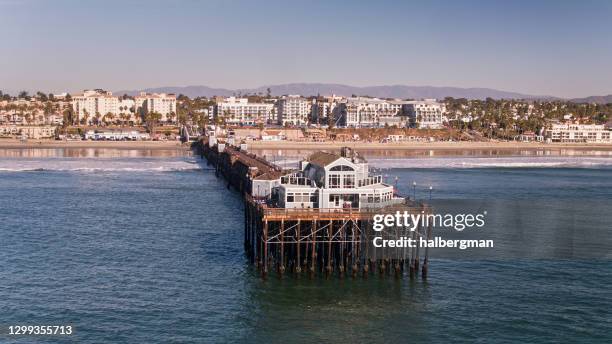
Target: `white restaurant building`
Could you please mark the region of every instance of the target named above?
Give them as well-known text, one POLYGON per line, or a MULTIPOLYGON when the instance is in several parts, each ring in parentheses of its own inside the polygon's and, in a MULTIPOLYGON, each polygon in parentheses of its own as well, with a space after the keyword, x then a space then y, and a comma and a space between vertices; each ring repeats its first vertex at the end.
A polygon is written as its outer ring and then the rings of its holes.
POLYGON ((393 186, 382 183, 382 176, 370 176, 367 162, 348 148, 343 148, 341 155, 324 152, 316 152, 307 159, 301 162, 301 171, 281 177, 279 186, 275 187, 278 206, 282 208, 314 208, 337 209, 351 208, 355 209, 378 208, 393 204, 403 203, 404 199, 395 196, 393 186))

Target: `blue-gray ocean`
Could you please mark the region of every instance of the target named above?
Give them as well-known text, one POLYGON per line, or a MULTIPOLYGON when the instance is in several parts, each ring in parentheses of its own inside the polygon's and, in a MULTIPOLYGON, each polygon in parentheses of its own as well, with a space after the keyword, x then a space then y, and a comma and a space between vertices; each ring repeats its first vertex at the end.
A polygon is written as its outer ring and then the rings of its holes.
MULTIPOLYGON (((478 236, 495 240, 494 249, 440 252, 432 256, 428 281, 389 277, 310 279, 306 276, 262 279, 243 254, 243 204, 238 193, 229 191, 200 158, 183 151, 8 149, 0 152, 0 343, 315 343, 374 343, 378 342, 411 343, 483 342, 554 343, 562 342, 611 343, 612 335, 612 155, 513 156, 371 157, 371 163, 392 183, 403 193, 422 199, 431 199, 434 205, 459 209, 461 205, 488 212, 488 224, 478 236), (13 325, 73 325, 72 336, 8 336, 7 327, 13 325)), ((446 233, 451 237, 464 234, 446 233)))

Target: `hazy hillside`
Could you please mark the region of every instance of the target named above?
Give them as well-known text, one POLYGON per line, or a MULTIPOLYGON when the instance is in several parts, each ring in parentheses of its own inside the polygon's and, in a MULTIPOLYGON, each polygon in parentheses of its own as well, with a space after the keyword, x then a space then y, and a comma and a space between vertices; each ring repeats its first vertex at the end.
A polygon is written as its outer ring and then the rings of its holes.
POLYGON ((593 96, 582 98, 577 98, 571 99, 572 102, 581 103, 592 103, 605 104, 612 103, 612 93, 611 95, 601 96, 593 96))
MULTIPOLYGON (((264 86, 252 89, 240 89, 234 90, 201 86, 170 87, 148 88, 141 91, 183 94, 190 97, 203 96, 209 97, 214 96, 226 96, 257 93, 266 94, 268 87, 273 95, 296 94, 307 96, 334 94, 342 96, 363 95, 385 98, 417 99, 422 98, 434 98, 441 99, 448 96, 457 98, 482 99, 489 97, 496 99, 518 99, 555 98, 550 96, 530 95, 487 88, 470 88, 398 85, 359 87, 337 84, 311 83, 294 83, 264 86)), ((117 91, 116 95, 125 93, 134 95, 142 90, 131 90, 129 91, 117 91)))

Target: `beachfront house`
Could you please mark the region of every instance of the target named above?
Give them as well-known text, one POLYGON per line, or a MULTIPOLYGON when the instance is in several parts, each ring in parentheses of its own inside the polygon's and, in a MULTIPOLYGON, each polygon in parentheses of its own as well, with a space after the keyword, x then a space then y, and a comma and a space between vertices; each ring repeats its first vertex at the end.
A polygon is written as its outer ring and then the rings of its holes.
POLYGON ((349 148, 343 148, 340 155, 324 152, 317 152, 311 155, 305 160, 301 162, 299 171, 280 178, 280 185, 276 188, 278 206, 282 208, 293 208, 354 209, 377 208, 393 204, 402 203, 403 199, 395 196, 393 186, 383 183, 382 176, 370 176, 367 162, 349 148))

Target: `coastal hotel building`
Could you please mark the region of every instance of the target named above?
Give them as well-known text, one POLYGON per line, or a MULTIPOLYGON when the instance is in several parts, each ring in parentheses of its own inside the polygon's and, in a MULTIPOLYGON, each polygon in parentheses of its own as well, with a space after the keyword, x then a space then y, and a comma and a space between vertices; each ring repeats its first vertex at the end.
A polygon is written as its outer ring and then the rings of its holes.
POLYGON ((224 118, 226 123, 237 125, 252 125, 261 123, 266 124, 277 123, 281 125, 303 125, 307 124, 311 113, 312 103, 306 98, 296 95, 281 96, 275 103, 272 99, 263 103, 249 102, 247 98, 241 98, 231 97, 218 99, 215 105, 208 112, 218 117, 224 118))
POLYGON ((224 118, 227 124, 241 125, 252 125, 260 123, 269 123, 274 121, 274 103, 261 103, 249 102, 247 98, 227 97, 229 98, 218 98, 215 104, 209 111, 209 113, 221 118, 224 118))
MULTIPOLYGON (((96 114, 103 116, 107 114, 118 115, 130 115, 135 121, 151 111, 162 114, 162 122, 168 121, 168 115, 172 113, 176 114, 176 96, 173 94, 154 94, 142 92, 133 99, 118 97, 113 95, 112 92, 97 89, 95 90, 85 90, 82 94, 77 94, 72 97, 72 105, 74 112, 80 120, 86 117, 88 124, 91 124, 96 114)), ((174 116, 173 121, 177 120, 174 116)))
POLYGON ((424 129, 437 129, 442 128, 444 110, 443 105, 432 99, 428 99, 421 101, 383 100, 377 98, 357 97, 351 97, 340 103, 339 112, 339 125, 349 127, 380 127, 385 125, 403 127, 409 126, 424 129))

